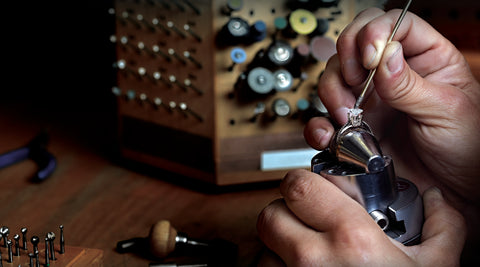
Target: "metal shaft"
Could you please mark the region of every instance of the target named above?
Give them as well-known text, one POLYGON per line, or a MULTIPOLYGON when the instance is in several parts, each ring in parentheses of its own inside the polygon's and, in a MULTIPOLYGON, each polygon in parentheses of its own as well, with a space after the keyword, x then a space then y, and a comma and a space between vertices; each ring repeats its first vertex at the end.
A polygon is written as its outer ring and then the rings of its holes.
POLYGON ((65 243, 64 234, 63 229, 64 231, 64 226, 62 225, 59 226, 60 230, 60 252, 58 253, 63 254, 65 253, 65 243))
MULTIPOLYGON (((370 95, 367 92, 369 88, 371 82, 376 72, 377 68, 375 68, 370 71, 366 81, 364 87, 355 104, 354 108, 358 109, 365 100, 370 95)), ((402 21, 405 16, 408 9, 412 1, 413 0, 408 0, 407 4, 406 5, 402 11, 398 19, 390 36, 387 42, 387 44, 391 42, 393 39, 402 21)))
POLYGON ((45 237, 45 265, 48 266, 50 265, 49 250, 49 238, 47 237, 45 237))
POLYGON ((27 228, 23 227, 21 230, 22 235, 22 239, 23 247, 21 247, 25 250, 27 250, 27 235, 26 237, 27 232, 27 228))

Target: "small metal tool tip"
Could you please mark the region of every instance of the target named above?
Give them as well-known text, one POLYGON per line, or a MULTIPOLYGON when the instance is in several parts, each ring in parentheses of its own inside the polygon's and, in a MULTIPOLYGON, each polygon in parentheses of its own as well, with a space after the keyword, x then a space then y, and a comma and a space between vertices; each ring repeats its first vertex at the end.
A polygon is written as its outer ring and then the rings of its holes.
POLYGON ((39 237, 37 236, 32 236, 31 240, 32 244, 33 242, 34 244, 39 242, 39 237))
POLYGON ((49 232, 48 234, 47 232, 47 236, 50 240, 54 240, 56 236, 54 232, 49 232))
POLYGON ((50 245, 49 250, 50 248, 50 253, 51 260, 56 260, 55 254, 54 243, 55 237, 55 233, 53 232, 49 232, 48 234, 47 232, 47 237, 49 240, 50 245))
POLYGON ((64 234, 63 229, 64 231, 64 226, 62 225, 59 226, 60 230, 60 252, 58 253, 63 254, 65 253, 65 243, 64 234))

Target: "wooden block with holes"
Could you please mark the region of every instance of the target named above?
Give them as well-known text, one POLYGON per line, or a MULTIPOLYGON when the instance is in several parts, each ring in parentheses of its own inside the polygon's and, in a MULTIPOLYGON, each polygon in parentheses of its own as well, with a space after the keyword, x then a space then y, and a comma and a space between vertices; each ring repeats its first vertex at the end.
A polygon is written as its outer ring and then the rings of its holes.
MULTIPOLYGON (((77 247, 71 246, 66 246, 64 255, 59 253, 60 250, 58 246, 55 246, 55 256, 56 260, 49 260, 49 266, 56 266, 60 267, 67 266, 91 266, 98 267, 103 266, 103 251, 98 249, 77 247)), ((15 250, 12 245, 13 254, 12 263, 8 262, 8 253, 7 248, 1 247, 2 263, 4 267, 30 266, 30 258, 28 254, 34 250, 30 243, 29 245, 28 251, 20 249, 20 256, 15 256, 15 250)), ((39 266, 46 266, 45 251, 45 246, 39 244, 39 266)), ((33 259, 34 267, 37 260, 33 259)))
MULTIPOLYGON (((335 1, 271 1, 267 0, 245 1, 200 0, 196 1, 149 1, 117 0, 110 12, 116 19, 116 32, 110 39, 116 43, 117 61, 113 64, 118 69, 116 83, 111 91, 117 96, 120 150, 124 157, 217 185, 226 185, 282 179, 287 169, 294 168, 298 153, 309 149, 303 137, 304 120, 298 103, 307 101, 313 109, 322 109, 316 98, 316 85, 328 58, 317 58, 313 52, 313 40, 328 40, 323 45, 335 48, 335 41, 339 34, 360 9, 378 4, 376 0, 364 1, 347 0, 335 1), (306 62, 298 64, 286 90, 277 90, 259 95, 246 93, 247 97, 238 97, 249 90, 245 84, 261 51, 272 49, 272 43, 283 41, 293 48, 307 47, 306 62), (235 28, 239 25, 230 21, 239 19, 249 26, 244 29, 264 29, 265 36, 254 41, 241 42, 233 41, 222 35, 231 26, 235 28), (302 30, 287 34, 290 28, 282 29, 277 19, 294 23, 318 24, 320 18, 329 25, 323 33, 306 33, 302 24, 302 30), (235 48, 245 52, 245 62, 233 65, 232 52, 235 48), (328 3, 330 5, 305 10, 298 6, 305 2, 328 3), (267 163, 281 156, 290 156, 280 167, 267 163), (273 106, 280 103, 289 110, 284 114, 275 113, 273 106), (265 107, 257 119, 253 118, 258 111, 259 102, 265 107), (294 14, 301 14, 297 21, 289 20, 294 14)), ((285 68, 278 65, 268 66, 261 65, 269 74, 285 68)), ((305 168, 309 166, 309 156, 303 163, 305 168)), ((323 46, 314 50, 322 52, 323 46)))

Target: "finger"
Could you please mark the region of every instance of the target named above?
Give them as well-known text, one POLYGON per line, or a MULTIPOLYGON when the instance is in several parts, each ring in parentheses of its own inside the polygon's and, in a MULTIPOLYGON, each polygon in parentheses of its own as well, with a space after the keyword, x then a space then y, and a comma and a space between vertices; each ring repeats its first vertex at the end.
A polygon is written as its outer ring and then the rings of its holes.
POLYGON ((350 227, 352 218, 355 218, 355 224, 358 226, 373 226, 375 230, 380 230, 362 206, 347 195, 337 187, 326 179, 314 173, 300 169, 288 172, 285 178, 280 185, 280 190, 288 207, 299 219, 318 231, 327 232, 346 227, 350 227))
MULTIPOLYGON (((337 122, 340 126, 347 122, 347 111, 354 106, 355 102, 354 91, 361 88, 351 88, 350 86, 346 85, 341 74, 339 60, 338 56, 333 56, 327 63, 327 65, 318 85, 318 93, 333 120, 337 122)), ((378 122, 378 118, 387 116, 391 113, 385 112, 387 107, 383 103, 378 97, 377 95, 373 95, 364 105, 370 114, 368 118, 378 122), (372 116, 376 117, 374 120, 372 116)), ((316 145, 309 143, 313 147, 319 149, 316 145)), ((306 140, 309 141, 317 141, 315 140, 306 140)))
POLYGON ((420 246, 420 252, 416 258, 421 262, 428 263, 429 266, 434 266, 439 264, 443 266, 451 266, 458 265, 458 260, 460 257, 466 237, 466 226, 463 216, 446 202, 438 188, 430 188, 423 194, 425 222, 423 226, 422 239, 420 246), (448 260, 454 261, 449 263, 445 262, 445 257, 439 257, 442 255, 449 255, 448 260), (443 259, 442 262, 438 262, 438 259, 443 259))
POLYGON ((455 109, 455 103, 461 103, 462 95, 457 93, 457 89, 448 85, 431 82, 422 78, 413 70, 409 66, 404 58, 402 45, 395 41, 388 44, 385 50, 384 55, 377 69, 377 72, 374 78, 375 89, 379 97, 389 105, 396 109, 406 113, 421 123, 428 125, 443 125, 445 121, 445 108, 450 107, 451 111, 455 109))
POLYGON ((290 267, 289 263, 304 261, 306 257, 315 257, 324 253, 328 254, 328 248, 325 242, 321 237, 322 234, 308 227, 295 216, 286 206, 284 201, 279 199, 273 202, 264 209, 260 214, 257 221, 257 230, 260 238, 266 246, 282 258, 283 261, 290 267))
POLYGON ((341 70, 346 83, 352 86, 360 85, 366 79, 366 72, 361 64, 360 51, 357 46, 357 33, 373 18, 383 15, 385 12, 377 8, 369 8, 359 13, 353 21, 345 28, 337 39, 337 50, 339 55, 341 70))
POLYGON ((304 136, 307 143, 313 148, 318 150, 322 150, 328 146, 333 135, 334 131, 333 125, 327 119, 323 117, 315 117, 310 119, 306 125, 304 129, 304 136))
MULTIPOLYGON (((442 44, 448 41, 427 23, 413 13, 407 12, 393 39, 395 41, 399 41, 405 49, 404 53, 407 58, 411 58, 409 62, 417 73, 418 72, 422 77, 432 71, 432 69, 438 69, 440 65, 446 65, 450 57, 444 55, 440 49, 435 49, 443 46, 442 44), (437 55, 432 57, 431 52, 433 52, 437 55), (442 60, 444 64, 437 64, 442 60)), ((383 51, 392 32, 394 26, 400 16, 401 10, 395 9, 389 11, 382 16, 378 16, 365 25, 358 33, 357 42, 359 48, 361 61, 365 68, 370 69, 377 67, 383 55, 383 51)))
POLYGON ((332 56, 327 63, 326 67, 318 85, 318 93, 325 106, 334 120, 340 124, 345 124, 347 121, 347 113, 348 109, 353 107, 355 103, 355 98, 350 87, 345 84, 340 68, 339 56, 332 56))

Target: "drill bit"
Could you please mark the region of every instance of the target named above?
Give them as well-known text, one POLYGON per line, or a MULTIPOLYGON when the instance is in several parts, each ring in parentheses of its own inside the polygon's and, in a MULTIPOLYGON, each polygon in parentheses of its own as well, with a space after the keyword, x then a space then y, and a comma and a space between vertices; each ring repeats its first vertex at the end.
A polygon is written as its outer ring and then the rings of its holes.
MULTIPOLYGON (((356 109, 360 109, 360 107, 363 102, 370 94, 371 93, 367 94, 370 84, 376 72, 377 68, 375 68, 370 71, 366 81, 363 89, 361 93, 357 99, 354 108, 356 109)), ((408 0, 407 4, 406 5, 402 11, 399 17, 389 38, 387 42, 387 44, 391 42, 393 39, 410 5, 412 1, 413 0, 408 0)))

